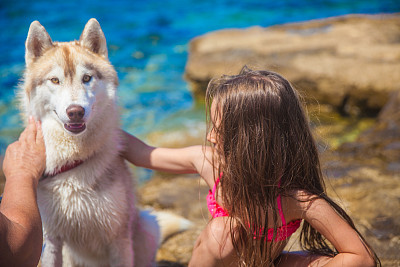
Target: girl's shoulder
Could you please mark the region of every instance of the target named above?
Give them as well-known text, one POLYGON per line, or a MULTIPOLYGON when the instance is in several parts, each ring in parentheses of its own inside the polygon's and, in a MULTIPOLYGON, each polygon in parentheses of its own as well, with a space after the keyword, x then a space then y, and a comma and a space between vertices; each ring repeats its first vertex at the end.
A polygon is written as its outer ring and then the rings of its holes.
POLYGON ((309 192, 305 190, 301 189, 292 189, 294 190, 287 191, 281 194, 284 196, 289 199, 294 203, 302 203, 310 201, 316 197, 317 197, 316 195, 309 192))
POLYGON ((289 195, 296 201, 300 203, 303 203, 311 201, 319 196, 316 195, 311 193, 306 190, 302 189, 298 189, 296 190, 292 190, 289 195))
POLYGON ((285 199, 287 210, 289 211, 290 217, 297 219, 304 218, 306 212, 317 202, 325 202, 325 200, 320 197, 305 190, 294 190, 290 192, 289 192, 288 196, 285 199))

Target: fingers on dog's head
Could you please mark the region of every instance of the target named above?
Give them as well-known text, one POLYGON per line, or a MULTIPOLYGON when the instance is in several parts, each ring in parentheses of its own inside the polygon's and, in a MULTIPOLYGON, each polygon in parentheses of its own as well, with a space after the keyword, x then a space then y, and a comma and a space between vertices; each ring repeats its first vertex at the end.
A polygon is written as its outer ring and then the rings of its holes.
POLYGON ((35 122, 33 118, 34 117, 30 117, 28 121, 28 125, 27 126, 21 134, 19 138, 19 141, 22 142, 27 142, 25 141, 32 142, 36 142, 36 133, 37 131, 35 122))
POLYGON ((43 144, 44 146, 44 140, 42 128, 41 123, 40 121, 36 121, 36 127, 37 131, 36 136, 36 143, 39 144, 43 144))

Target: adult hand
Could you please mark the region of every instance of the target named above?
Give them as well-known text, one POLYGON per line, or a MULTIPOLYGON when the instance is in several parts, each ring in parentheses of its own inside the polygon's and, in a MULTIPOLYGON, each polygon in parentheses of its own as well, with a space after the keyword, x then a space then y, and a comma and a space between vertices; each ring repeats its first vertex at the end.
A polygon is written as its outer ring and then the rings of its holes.
POLYGON ((27 128, 20 134, 19 140, 9 145, 6 151, 3 163, 3 171, 6 179, 14 179, 30 177, 38 181, 40 178, 45 168, 45 162, 46 158, 44 141, 40 122, 35 122, 31 116, 27 128))
POLYGON ((3 162, 3 169, 6 180, 4 188, 3 197, 0 207, 0 266, 37 266, 41 254, 43 237, 41 220, 37 202, 37 188, 38 182, 45 168, 45 147, 40 123, 36 123, 31 117, 25 130, 21 134, 19 140, 8 146, 3 162))

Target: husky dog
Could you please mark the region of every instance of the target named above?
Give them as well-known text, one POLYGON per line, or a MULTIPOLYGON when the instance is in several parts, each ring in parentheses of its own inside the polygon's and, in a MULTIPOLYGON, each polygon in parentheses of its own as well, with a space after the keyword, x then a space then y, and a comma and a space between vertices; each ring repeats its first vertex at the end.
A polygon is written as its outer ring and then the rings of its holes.
MULTIPOLYGON (((41 121, 46 149, 46 169, 38 187, 38 201, 45 234, 44 248, 41 261, 42 266, 153 266, 155 255, 162 234, 154 214, 139 211, 136 205, 134 186, 127 166, 120 154, 124 142, 120 130, 118 109, 116 103, 116 91, 118 80, 116 72, 108 60, 106 40, 97 19, 89 19, 78 41, 68 42, 53 42, 44 27, 37 20, 31 23, 26 43, 26 69, 23 82, 20 87, 21 109, 24 117, 32 116, 41 121)), ((174 231, 184 230, 190 223, 184 219, 163 214, 170 224, 176 224, 174 231)))

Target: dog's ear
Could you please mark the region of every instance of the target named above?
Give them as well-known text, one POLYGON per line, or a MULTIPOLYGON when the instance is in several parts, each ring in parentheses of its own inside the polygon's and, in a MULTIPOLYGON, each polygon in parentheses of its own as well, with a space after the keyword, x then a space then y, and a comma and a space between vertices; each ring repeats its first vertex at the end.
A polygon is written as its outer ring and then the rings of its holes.
POLYGON ((39 56, 43 55, 44 51, 53 46, 52 41, 49 35, 45 29, 37 20, 31 23, 25 45, 26 49, 25 53, 25 57, 26 65, 29 65, 35 61, 39 56))
POLYGON ((80 37, 80 40, 81 44, 91 50, 91 51, 100 55, 107 59, 108 55, 106 40, 105 36, 101 28, 99 23, 96 19, 92 18, 87 23, 80 37))

